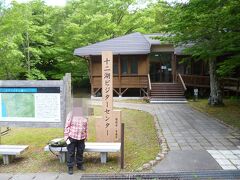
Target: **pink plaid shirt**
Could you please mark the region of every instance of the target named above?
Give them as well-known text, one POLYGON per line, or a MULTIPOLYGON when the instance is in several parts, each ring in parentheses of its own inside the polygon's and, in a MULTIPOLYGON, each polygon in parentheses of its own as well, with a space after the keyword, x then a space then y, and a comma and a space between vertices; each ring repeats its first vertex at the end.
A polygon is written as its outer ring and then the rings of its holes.
POLYGON ((81 116, 74 116, 73 117, 72 112, 70 112, 67 117, 65 126, 64 135, 64 139, 67 140, 69 136, 70 137, 77 140, 87 139, 87 130, 88 126, 87 119, 81 116))

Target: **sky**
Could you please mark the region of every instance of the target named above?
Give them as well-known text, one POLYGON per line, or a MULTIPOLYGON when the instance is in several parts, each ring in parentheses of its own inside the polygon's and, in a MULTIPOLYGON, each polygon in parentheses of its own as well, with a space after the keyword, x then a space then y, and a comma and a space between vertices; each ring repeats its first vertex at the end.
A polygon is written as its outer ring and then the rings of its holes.
MULTIPOLYGON (((47 5, 56 6, 64 6, 67 0, 43 0, 45 1, 47 5)), ((186 2, 189 0, 167 0, 165 1, 172 2, 176 1, 181 2, 186 2)), ((30 0, 28 0, 15 0, 18 2, 26 2, 30 0)), ((11 0, 5 0, 5 2, 6 4, 10 4, 11 0)))

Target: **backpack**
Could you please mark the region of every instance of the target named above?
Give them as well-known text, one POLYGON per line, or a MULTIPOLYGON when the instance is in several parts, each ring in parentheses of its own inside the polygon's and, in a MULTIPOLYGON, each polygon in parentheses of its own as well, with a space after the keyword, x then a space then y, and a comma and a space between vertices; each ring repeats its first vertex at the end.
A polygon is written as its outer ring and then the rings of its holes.
POLYGON ((66 147, 67 145, 65 140, 63 139, 65 138, 56 138, 54 139, 50 141, 49 140, 49 144, 48 142, 49 146, 54 147, 66 147))
POLYGON ((67 144, 65 140, 63 139, 65 138, 56 138, 54 139, 50 141, 49 140, 49 144, 48 142, 50 152, 56 156, 58 159, 60 155, 60 153, 58 154, 56 154, 52 148, 56 147, 60 147, 61 148, 60 152, 62 152, 62 148, 67 146, 67 144))

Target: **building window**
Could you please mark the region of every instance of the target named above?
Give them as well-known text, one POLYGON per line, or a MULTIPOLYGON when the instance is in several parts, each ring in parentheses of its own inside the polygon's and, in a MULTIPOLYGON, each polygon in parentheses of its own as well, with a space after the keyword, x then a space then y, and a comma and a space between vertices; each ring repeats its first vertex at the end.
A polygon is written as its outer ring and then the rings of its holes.
POLYGON ((118 73, 118 63, 117 62, 115 63, 114 61, 113 66, 113 73, 114 75, 118 75, 119 71, 118 73))
POLYGON ((121 74, 124 74, 122 75, 127 74, 128 74, 128 61, 127 57, 126 57, 122 59, 121 64, 121 74))
POLYGON ((138 61, 137 56, 131 56, 133 55, 129 56, 131 55, 127 56, 122 56, 121 59, 121 74, 125 75, 126 74, 138 74, 138 61))
POLYGON ((131 70, 131 74, 138 74, 138 62, 136 58, 132 59, 130 61, 131 66, 130 64, 131 70))

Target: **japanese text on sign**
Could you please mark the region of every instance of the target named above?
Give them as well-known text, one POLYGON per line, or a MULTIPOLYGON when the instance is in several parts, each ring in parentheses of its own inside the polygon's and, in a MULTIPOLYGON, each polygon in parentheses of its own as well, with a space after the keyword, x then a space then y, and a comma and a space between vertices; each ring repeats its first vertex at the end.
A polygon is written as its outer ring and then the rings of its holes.
POLYGON ((111 127, 112 126, 111 122, 112 116, 112 106, 113 96, 113 88, 112 83, 113 85, 112 78, 113 75, 112 70, 112 60, 113 62, 112 56, 112 52, 104 52, 102 55, 102 92, 103 110, 103 117, 105 125, 105 130, 106 136, 109 136, 111 127))

